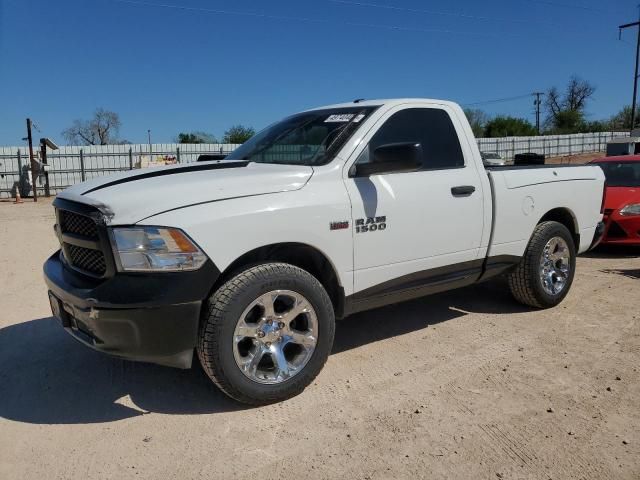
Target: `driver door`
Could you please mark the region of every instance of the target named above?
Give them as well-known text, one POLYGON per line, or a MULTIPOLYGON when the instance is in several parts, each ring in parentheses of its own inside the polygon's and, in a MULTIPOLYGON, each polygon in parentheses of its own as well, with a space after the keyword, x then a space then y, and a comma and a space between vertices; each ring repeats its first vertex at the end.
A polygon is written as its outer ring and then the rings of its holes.
POLYGON ((408 292, 430 285, 446 285, 449 279, 474 282, 480 271, 482 260, 478 258, 484 225, 482 185, 475 165, 465 161, 465 152, 471 158, 468 147, 463 148, 459 141, 460 126, 455 125, 447 106, 413 107, 401 106, 390 110, 364 138, 360 150, 356 150, 351 164, 347 164, 345 183, 351 199, 354 242, 354 298, 381 297, 400 292, 408 292), (422 148, 422 164, 417 170, 384 173, 367 176, 357 176, 357 164, 374 161, 375 150, 382 145, 418 143, 422 148))

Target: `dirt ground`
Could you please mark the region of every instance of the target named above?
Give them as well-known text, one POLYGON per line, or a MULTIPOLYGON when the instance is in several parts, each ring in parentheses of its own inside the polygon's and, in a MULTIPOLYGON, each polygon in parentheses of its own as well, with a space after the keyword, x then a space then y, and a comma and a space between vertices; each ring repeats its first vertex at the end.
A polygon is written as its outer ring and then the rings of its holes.
POLYGON ((56 249, 50 201, 17 205, 0 202, 0 479, 162 479, 307 478, 392 479, 440 478, 499 479, 639 479, 640 471, 640 250, 607 250, 581 257, 572 291, 560 307, 542 312, 525 308, 512 301, 504 283, 498 281, 356 315, 338 324, 334 351, 315 383, 301 395, 284 403, 261 408, 245 408, 222 396, 199 369, 184 371, 116 360, 91 351, 71 339, 51 317, 40 265, 56 249))
POLYGON ((593 153, 587 153, 568 156, 552 157, 547 158, 545 161, 546 164, 582 164, 587 163, 593 160, 601 158, 605 156, 605 154, 601 152, 597 152, 593 153))

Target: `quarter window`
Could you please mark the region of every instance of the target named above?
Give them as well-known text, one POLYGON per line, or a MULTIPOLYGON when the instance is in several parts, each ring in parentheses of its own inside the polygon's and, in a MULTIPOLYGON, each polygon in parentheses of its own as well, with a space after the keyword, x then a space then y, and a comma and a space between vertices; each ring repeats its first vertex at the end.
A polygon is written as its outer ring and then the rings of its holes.
POLYGON ((357 163, 364 163, 370 160, 375 149, 383 145, 398 143, 420 143, 423 151, 423 170, 464 167, 464 159, 458 137, 453 124, 447 112, 441 109, 431 108, 410 108, 398 112, 392 115, 376 133, 358 159, 357 163))

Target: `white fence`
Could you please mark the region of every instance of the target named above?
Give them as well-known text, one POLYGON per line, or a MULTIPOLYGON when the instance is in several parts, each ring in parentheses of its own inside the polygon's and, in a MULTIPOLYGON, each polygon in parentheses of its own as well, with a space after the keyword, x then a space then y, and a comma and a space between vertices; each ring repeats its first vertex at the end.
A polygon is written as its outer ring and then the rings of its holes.
MULTIPOLYGON (((239 145, 228 144, 143 144, 138 145, 68 146, 47 153, 49 182, 48 189, 51 194, 55 194, 69 186, 94 177, 135 168, 144 160, 166 160, 187 163, 196 161, 200 154, 228 154, 239 145)), ((515 154, 531 152, 539 153, 551 157, 605 151, 607 142, 612 138, 618 136, 628 136, 629 132, 602 132, 581 134, 526 137, 482 138, 477 140, 481 151, 499 153, 504 159, 512 159, 515 154)), ((24 197, 31 193, 28 149, 24 147, 0 147, 0 199, 14 196, 18 187, 24 197)), ((46 193, 45 179, 42 175, 36 183, 39 195, 46 193)))
POLYGON ((548 157, 555 157, 573 155, 585 153, 606 151, 606 143, 615 137, 629 136, 629 132, 598 132, 579 134, 520 137, 484 138, 476 139, 481 152, 496 152, 506 159, 512 159, 516 154, 529 152, 542 154, 548 157))
MULTIPOLYGON (((194 162, 201 154, 228 154, 239 146, 232 144, 151 144, 139 144, 135 145, 71 146, 61 147, 56 151, 47 150, 49 190, 51 194, 55 194, 74 184, 102 175, 139 168, 140 164, 152 160, 158 163, 162 161, 184 163, 194 162)), ((0 147, 0 198, 15 196, 15 191, 19 187, 23 197, 31 193, 29 151, 24 147, 0 147)), ((45 177, 41 175, 36 182, 39 195, 46 193, 45 177)), ((41 161, 39 149, 34 148, 34 153, 41 161)))

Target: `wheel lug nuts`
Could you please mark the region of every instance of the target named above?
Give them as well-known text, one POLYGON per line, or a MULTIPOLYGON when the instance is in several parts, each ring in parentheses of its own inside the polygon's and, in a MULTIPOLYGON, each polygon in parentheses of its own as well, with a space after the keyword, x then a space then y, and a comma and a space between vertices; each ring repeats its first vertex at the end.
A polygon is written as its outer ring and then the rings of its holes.
POLYGON ((269 347, 271 346, 271 342, 266 342, 266 346, 269 347))
POLYGON ((282 328, 281 329, 285 327, 285 326, 284 322, 279 322, 278 326, 280 327, 278 328, 282 328))
POLYGON ((273 321, 272 323, 272 320, 268 320, 267 323, 267 325, 272 325, 273 321))
POLYGON ((266 334, 262 331, 258 331, 257 335, 259 338, 263 338, 265 335, 266 334))

